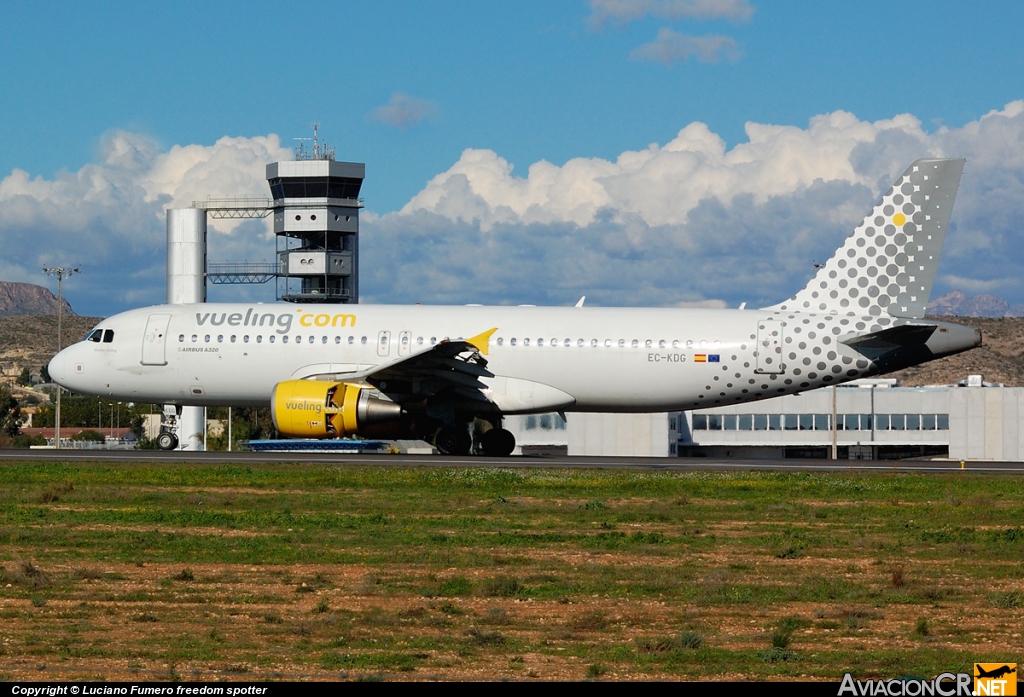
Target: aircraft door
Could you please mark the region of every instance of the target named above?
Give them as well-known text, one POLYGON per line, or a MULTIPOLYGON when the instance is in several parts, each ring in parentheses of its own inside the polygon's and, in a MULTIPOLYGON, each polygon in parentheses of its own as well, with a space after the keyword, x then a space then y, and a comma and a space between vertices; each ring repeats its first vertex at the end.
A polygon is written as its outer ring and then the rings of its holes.
POLYGON ((171 314, 151 314, 148 319, 143 342, 141 364, 146 365, 166 365, 166 336, 171 314))
POLYGON ((410 331, 403 331, 400 333, 399 348, 399 355, 404 356, 409 355, 411 351, 412 340, 410 331))
POLYGON ((378 339, 377 352, 379 356, 384 357, 388 356, 390 352, 390 331, 380 331, 378 339))
POLYGON ((781 321, 773 318, 758 321, 757 342, 757 356, 755 372, 761 374, 781 374, 785 372, 785 365, 783 361, 783 329, 781 321))

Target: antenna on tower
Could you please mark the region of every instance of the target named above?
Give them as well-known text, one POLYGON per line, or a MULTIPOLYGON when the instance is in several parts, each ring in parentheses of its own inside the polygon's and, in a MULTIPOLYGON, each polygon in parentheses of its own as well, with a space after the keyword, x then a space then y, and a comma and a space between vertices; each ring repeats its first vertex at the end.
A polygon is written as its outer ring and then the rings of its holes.
POLYGON ((335 161, 335 149, 325 142, 321 143, 318 134, 318 122, 312 123, 313 135, 312 139, 305 137, 297 137, 293 139, 300 142, 295 148, 295 160, 314 160, 335 161), (307 148, 303 141, 309 141, 312 140, 313 145, 311 150, 307 148))

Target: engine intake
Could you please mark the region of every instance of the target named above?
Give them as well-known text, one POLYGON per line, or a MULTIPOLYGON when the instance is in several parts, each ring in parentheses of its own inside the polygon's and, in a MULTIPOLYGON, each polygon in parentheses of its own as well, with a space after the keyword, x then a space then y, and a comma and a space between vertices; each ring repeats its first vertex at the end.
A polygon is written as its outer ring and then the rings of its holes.
POLYGON ((374 437, 387 437, 399 431, 403 408, 371 388, 358 384, 305 380, 293 380, 279 383, 275 386, 271 401, 271 412, 276 429, 282 434, 291 437, 324 439, 358 435, 374 437))

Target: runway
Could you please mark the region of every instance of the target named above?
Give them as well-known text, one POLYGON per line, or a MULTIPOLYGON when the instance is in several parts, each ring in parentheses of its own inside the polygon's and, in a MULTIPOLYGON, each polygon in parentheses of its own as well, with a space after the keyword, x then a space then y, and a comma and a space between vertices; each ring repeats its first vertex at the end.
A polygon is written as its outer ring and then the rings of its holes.
POLYGON ((621 469, 644 471, 762 471, 827 472, 915 472, 948 473, 967 471, 978 473, 1024 473, 1024 462, 966 461, 962 469, 959 461, 942 460, 870 461, 791 459, 764 459, 752 460, 697 458, 590 457, 517 457, 497 458, 481 456, 456 457, 439 455, 225 452, 194 452, 139 450, 37 450, 9 449, 0 451, 0 462, 54 462, 169 463, 255 465, 281 463, 303 463, 316 465, 454 467, 621 469))

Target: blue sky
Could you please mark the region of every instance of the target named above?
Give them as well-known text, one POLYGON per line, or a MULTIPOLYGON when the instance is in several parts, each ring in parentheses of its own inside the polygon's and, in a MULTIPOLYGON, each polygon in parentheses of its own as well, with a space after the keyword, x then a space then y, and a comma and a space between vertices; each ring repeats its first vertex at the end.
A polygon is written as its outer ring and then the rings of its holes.
MULTIPOLYGON (((0 278, 41 282, 34 267, 64 246, 93 272, 68 293, 81 312, 104 314, 160 298, 160 193, 178 201, 181 191, 172 187, 131 196, 132 173, 150 169, 109 159, 111 143, 141 143, 147 160, 193 144, 212 154, 223 137, 250 139, 276 134, 285 149, 316 120, 341 159, 367 162, 365 235, 364 254, 407 265, 412 285, 395 284, 370 256, 363 256, 365 297, 388 302, 561 302, 585 291, 605 304, 775 300, 793 267, 775 281, 755 274, 747 286, 667 277, 645 290, 626 272, 619 286, 603 277, 634 258, 639 280, 648 279, 659 254, 651 245, 604 253, 566 277, 566 244, 581 245, 579 256, 590 256, 600 235, 625 234, 628 204, 609 218, 523 214, 493 222, 425 204, 409 207, 431 180, 451 171, 467 150, 492 152, 521 178, 539 161, 560 167, 578 157, 616 162, 621 154, 669 144, 689 124, 702 123, 730 150, 749 141, 746 123, 808 130, 813 118, 841 111, 868 125, 910 113, 919 123, 916 151, 870 136, 878 148, 911 156, 942 154, 984 116, 1024 97, 1023 5, 1016 3, 762 3, 755 0, 584 0, 552 3, 9 3, 0 32, 0 235, 16 246, 48 235, 47 250, 22 249, 0 264, 0 278), (519 235, 546 241, 530 261, 530 278, 481 286, 467 254, 502 254, 497 238, 514 247, 519 235), (429 274, 415 267, 415 243, 428 229, 452 240, 429 274), (94 202, 82 180, 118 181, 105 208, 81 208, 94 202), (61 235, 103 235, 120 242, 78 247, 61 235), (54 186, 30 189, 11 178, 17 169, 54 186), (86 218, 61 229, 61 211, 86 218), (538 278, 561 290, 538 295, 538 278), (116 289, 100 282, 106 273, 119 274, 116 289), (124 245, 130 246, 131 274, 125 267, 124 245)), ((1006 256, 1018 241, 1013 230, 993 231, 981 202, 1003 199, 1020 166, 1006 156, 984 163, 985 183, 975 187, 973 226, 988 236, 982 246, 953 238, 946 252, 987 248, 985 258, 964 257, 962 267, 945 267, 936 291, 962 284, 969 294, 987 291, 1024 303, 1006 256)), ((879 180, 901 172, 906 161, 846 175, 819 159, 810 168, 825 181, 843 180, 846 192, 803 207, 820 215, 877 197, 879 180)), ((632 235, 674 246, 668 263, 684 264, 707 251, 681 243, 699 233, 690 208, 671 219, 643 214, 645 230, 632 235)), ((814 179, 798 178, 782 189, 750 190, 753 207, 806 197, 814 179)), ((828 254, 867 209, 824 221, 816 254, 828 254)), ((226 230, 218 255, 260 254, 252 226, 226 230)), ((260 172, 243 174, 244 157, 219 171, 221 193, 232 193, 231 182, 259 187, 260 172)), ((712 189, 704 205, 720 201, 724 220, 735 212, 737 189, 712 189)), ((742 269, 722 246, 717 257, 700 258, 701 268, 742 269)), ((769 238, 783 242, 796 233, 769 220, 769 238)), ((657 180, 670 206, 673 181, 657 180)), ((700 189, 703 182, 681 176, 677 184, 700 189)), ((488 205, 501 206, 502 194, 483 195, 488 205)), ((471 172, 466 178, 474 195, 482 192, 471 172)), ((991 150, 975 138, 966 149, 991 150)), ((262 289, 231 290, 259 297, 262 289)))

